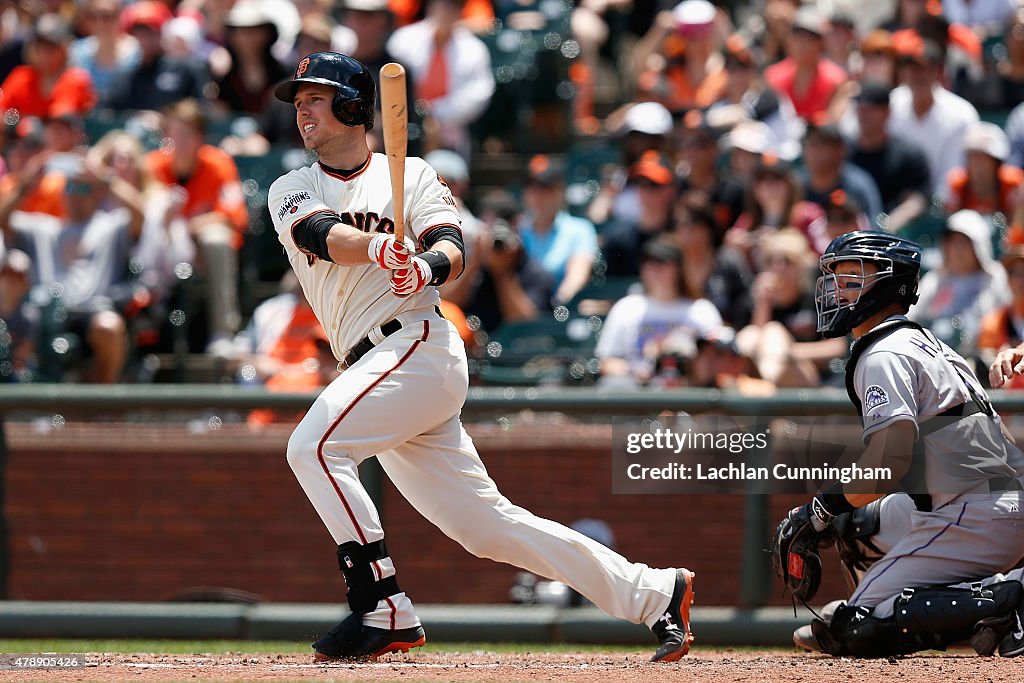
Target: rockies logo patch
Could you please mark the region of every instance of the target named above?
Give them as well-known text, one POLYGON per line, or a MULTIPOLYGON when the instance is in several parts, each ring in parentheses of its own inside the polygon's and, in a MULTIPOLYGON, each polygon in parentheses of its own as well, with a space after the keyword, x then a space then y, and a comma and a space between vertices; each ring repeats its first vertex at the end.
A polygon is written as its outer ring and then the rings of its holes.
POLYGON ((871 385, 866 389, 864 397, 864 407, 865 413, 878 407, 889 403, 889 398, 885 390, 881 387, 877 385, 871 385))

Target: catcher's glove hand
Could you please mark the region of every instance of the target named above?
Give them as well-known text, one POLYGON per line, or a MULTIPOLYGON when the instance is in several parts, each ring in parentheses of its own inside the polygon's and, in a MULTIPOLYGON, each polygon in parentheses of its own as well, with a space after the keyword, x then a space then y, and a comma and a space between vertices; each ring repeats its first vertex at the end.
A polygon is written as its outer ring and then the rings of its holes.
POLYGON ((822 564, 818 548, 829 548, 835 541, 835 533, 833 527, 829 526, 822 531, 817 531, 811 520, 811 503, 792 510, 779 524, 773 536, 769 550, 774 571, 782 580, 785 586, 791 590, 795 598, 805 603, 812 599, 820 586, 822 571, 822 564))

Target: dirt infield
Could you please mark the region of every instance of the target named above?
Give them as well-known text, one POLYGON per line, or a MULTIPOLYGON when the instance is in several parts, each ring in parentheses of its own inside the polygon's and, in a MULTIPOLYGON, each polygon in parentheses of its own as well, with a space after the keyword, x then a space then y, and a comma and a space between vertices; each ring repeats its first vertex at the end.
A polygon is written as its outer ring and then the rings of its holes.
POLYGON ((356 665, 316 665, 305 655, 203 655, 89 654, 85 669, 3 671, 0 678, 6 681, 70 680, 74 681, 259 680, 374 681, 554 681, 565 682, 618 681, 656 682, 676 681, 699 682, 768 681, 860 681, 885 679, 909 683, 930 683, 943 680, 988 683, 1024 680, 1024 660, 986 659, 960 652, 884 660, 851 660, 776 651, 701 651, 697 650, 676 664, 657 665, 646 662, 649 653, 526 654, 466 653, 427 653, 391 656, 376 663, 356 665))

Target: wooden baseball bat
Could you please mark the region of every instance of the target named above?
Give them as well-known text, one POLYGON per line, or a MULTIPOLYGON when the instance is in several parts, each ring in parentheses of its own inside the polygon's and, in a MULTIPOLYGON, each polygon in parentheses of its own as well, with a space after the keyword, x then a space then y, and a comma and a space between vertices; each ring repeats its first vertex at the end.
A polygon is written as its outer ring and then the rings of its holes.
POLYGON ((404 212, 404 180, 408 138, 408 120, 406 74, 404 67, 396 63, 388 63, 380 69, 380 81, 384 146, 388 160, 392 191, 395 227, 394 232, 396 241, 403 242, 405 237, 404 212))

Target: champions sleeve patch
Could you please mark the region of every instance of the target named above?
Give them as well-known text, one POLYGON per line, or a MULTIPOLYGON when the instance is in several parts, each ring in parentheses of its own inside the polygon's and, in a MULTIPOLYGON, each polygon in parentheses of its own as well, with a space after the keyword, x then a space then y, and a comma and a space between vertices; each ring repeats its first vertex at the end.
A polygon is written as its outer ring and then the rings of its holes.
POLYGON ((301 206, 306 203, 311 201, 311 195, 307 192, 303 191, 293 193, 286 195, 277 209, 276 213, 278 221, 282 220, 289 214, 297 214, 301 206))
POLYGON ((865 391, 863 403, 865 413, 869 412, 876 408, 889 403, 889 397, 885 390, 880 385, 870 385, 865 391))

